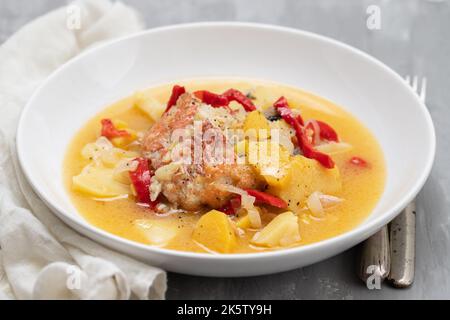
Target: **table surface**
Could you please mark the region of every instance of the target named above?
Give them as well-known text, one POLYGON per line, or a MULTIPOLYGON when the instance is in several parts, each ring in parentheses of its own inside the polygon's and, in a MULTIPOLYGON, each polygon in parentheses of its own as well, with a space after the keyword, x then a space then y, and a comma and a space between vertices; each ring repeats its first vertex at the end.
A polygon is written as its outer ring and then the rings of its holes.
MULTIPOLYGON (((400 74, 426 76, 428 80, 427 103, 435 124, 437 136, 437 151, 435 164, 429 179, 418 197, 417 204, 417 249, 416 276, 414 285, 408 289, 394 289, 385 284, 378 290, 370 290, 355 276, 357 248, 351 249, 339 255, 311 266, 275 275, 230 279, 207 278, 170 274, 167 298, 172 299, 395 299, 450 298, 450 220, 448 215, 450 207, 450 109, 446 102, 450 100, 448 84, 450 77, 450 2, 437 0, 405 0, 401 1, 387 0, 250 0, 244 1, 234 0, 145 0, 122 0, 139 9, 146 21, 148 27, 198 21, 215 21, 222 20, 259 22, 287 26, 310 31, 334 38, 365 51, 381 60, 400 74), (380 7, 381 26, 380 30, 369 30, 366 24, 368 16, 366 9, 372 4, 380 7)), ((0 44, 29 21, 50 10, 65 4, 65 0, 0 0, 0 44)))

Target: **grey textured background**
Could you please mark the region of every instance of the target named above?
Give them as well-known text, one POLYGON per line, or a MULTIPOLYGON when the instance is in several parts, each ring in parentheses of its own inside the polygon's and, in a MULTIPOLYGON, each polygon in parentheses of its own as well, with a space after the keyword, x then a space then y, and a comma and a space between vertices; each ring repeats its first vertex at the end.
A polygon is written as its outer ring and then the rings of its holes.
MULTIPOLYGON (((429 84, 427 102, 436 126, 438 145, 435 165, 428 181, 418 198, 417 227, 417 275, 413 287, 401 290, 391 288, 383 283, 382 290, 368 290, 355 276, 356 248, 315 265, 285 273, 260 277, 233 279, 204 278, 169 274, 168 299, 312 299, 321 298, 344 299, 393 299, 450 298, 450 222, 449 218, 450 200, 450 109, 448 105, 450 98, 449 82, 450 78, 450 1, 411 0, 240 0, 123 0, 139 10, 145 18, 148 27, 196 21, 234 20, 259 22, 287 26, 311 31, 337 39, 363 50, 381 60, 402 75, 412 75, 427 76, 429 84), (381 8, 381 30, 370 31, 366 27, 366 8, 373 3, 381 8)), ((0 0, 0 44, 28 21, 66 3, 60 0, 0 0)))

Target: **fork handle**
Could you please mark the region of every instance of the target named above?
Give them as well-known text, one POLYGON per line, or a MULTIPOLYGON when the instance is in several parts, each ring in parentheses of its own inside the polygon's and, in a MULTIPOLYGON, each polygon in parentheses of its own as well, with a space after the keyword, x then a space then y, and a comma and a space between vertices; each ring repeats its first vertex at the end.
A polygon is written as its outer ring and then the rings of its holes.
POLYGON ((401 288, 408 287, 413 283, 415 270, 415 221, 416 217, 415 206, 415 202, 413 201, 391 222, 390 229, 391 264, 391 269, 388 280, 393 286, 401 288))
POLYGON ((384 225, 384 227, 364 242, 361 246, 360 256, 359 258, 358 275, 362 281, 367 282, 368 277, 376 273, 381 279, 385 279, 388 275, 390 271, 390 256, 388 227, 384 225))

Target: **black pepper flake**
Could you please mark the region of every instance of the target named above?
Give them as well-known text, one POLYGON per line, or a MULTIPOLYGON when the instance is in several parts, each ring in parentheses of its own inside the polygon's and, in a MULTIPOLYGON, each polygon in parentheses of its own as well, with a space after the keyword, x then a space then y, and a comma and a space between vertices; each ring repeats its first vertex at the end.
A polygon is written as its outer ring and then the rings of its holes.
POLYGON ((256 95, 255 97, 251 92, 248 92, 246 95, 246 97, 252 100, 255 100, 256 99, 256 95))
POLYGON ((272 122, 277 121, 281 119, 281 117, 278 113, 277 115, 271 115, 267 117, 267 121, 268 120, 272 122))

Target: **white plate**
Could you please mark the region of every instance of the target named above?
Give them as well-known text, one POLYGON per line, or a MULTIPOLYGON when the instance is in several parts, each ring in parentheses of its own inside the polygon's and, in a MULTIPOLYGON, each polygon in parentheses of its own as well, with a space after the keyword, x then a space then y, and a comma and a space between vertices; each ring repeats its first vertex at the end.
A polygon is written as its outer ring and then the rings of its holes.
POLYGON ((112 42, 85 53, 60 68, 35 93, 24 110, 18 127, 17 148, 21 165, 29 181, 37 193, 60 218, 79 232, 108 246, 171 271, 206 276, 248 276, 278 272, 311 264, 336 254, 364 240, 396 216, 421 189, 431 169, 435 152, 435 134, 431 118, 425 107, 397 74, 380 62, 360 51, 336 41, 310 33, 279 27, 241 23, 202 23, 167 27, 151 30, 112 42), (62 161, 69 141, 82 125, 105 106, 140 89, 181 79, 206 76, 260 78, 289 84, 320 95, 343 106, 357 117, 373 132, 383 148, 386 159, 388 175, 384 194, 368 219, 357 227, 345 234, 310 245, 273 252, 245 254, 215 255, 173 251, 139 244, 110 234, 89 224, 79 215, 69 199, 62 182, 62 161))

